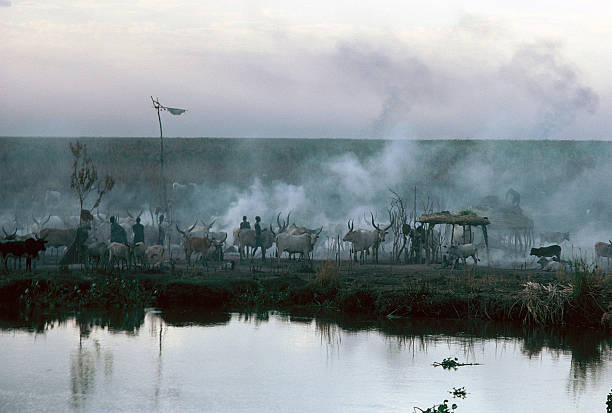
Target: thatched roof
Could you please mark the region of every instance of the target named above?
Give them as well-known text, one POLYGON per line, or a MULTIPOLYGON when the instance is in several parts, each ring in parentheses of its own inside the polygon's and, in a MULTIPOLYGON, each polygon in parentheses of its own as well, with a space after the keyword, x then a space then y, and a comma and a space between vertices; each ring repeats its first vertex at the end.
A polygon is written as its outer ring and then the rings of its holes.
POLYGON ((476 208, 471 209, 476 213, 481 214, 486 214, 489 219, 491 224, 490 229, 493 230, 526 230, 533 229, 534 225, 531 219, 515 210, 504 208, 496 209, 490 208, 492 209, 483 210, 476 208))
POLYGON ((478 216, 475 212, 466 210, 467 211, 462 211, 458 214, 451 214, 450 212, 446 211, 430 214, 421 215, 418 220, 420 223, 441 224, 472 225, 474 226, 487 225, 491 223, 487 217, 478 216))

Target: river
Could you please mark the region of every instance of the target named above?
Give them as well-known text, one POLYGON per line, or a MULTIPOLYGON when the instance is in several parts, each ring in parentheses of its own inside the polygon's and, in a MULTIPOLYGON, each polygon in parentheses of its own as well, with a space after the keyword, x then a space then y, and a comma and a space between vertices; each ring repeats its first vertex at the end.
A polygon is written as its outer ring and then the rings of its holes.
POLYGON ((413 412, 415 407, 426 408, 448 399, 458 405, 457 412, 577 412, 604 411, 606 397, 612 386, 612 339, 582 331, 557 333, 487 325, 432 321, 392 321, 376 327, 366 323, 322 320, 289 316, 277 313, 249 314, 184 311, 166 312, 150 309, 115 314, 95 313, 7 320, 0 322, 0 411, 98 411, 325 412, 413 412), (431 365, 448 357, 455 357, 462 363, 480 363, 449 370, 431 365), (453 399, 449 391, 463 386, 467 392, 466 399, 453 399))

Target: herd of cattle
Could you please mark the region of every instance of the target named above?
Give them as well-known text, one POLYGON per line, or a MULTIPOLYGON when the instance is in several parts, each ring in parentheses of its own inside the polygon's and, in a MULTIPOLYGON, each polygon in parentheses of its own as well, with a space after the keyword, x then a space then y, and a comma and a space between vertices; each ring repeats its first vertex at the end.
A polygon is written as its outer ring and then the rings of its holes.
MULTIPOLYGON (((210 231, 215 222, 208 223, 196 221, 191 227, 182 229, 176 224, 172 227, 166 223, 154 225, 155 220, 151 215, 151 223, 145 226, 145 242, 132 245, 106 241, 108 232, 108 222, 105 217, 98 214, 88 228, 90 232, 88 240, 81 252, 83 263, 96 266, 104 265, 108 267, 138 265, 142 267, 158 267, 180 254, 188 265, 216 260, 223 260, 224 254, 236 253, 242 260, 259 247, 264 258, 268 250, 276 246, 276 256, 279 262, 283 253, 300 254, 303 259, 311 259, 324 227, 312 229, 290 223, 290 214, 281 223, 280 212, 276 217, 276 229, 272 225, 262 228, 261 239, 257 239, 255 229, 248 228, 232 230, 233 246, 226 247, 228 233, 210 231), (159 226, 165 235, 165 245, 158 245, 159 226), (180 244, 175 242, 180 239, 180 244)), ((77 235, 77 228, 54 228, 49 225, 59 221, 58 217, 50 216, 44 220, 34 219, 29 232, 19 236, 16 230, 9 234, 2 225, 3 234, 0 238, 0 252, 5 270, 8 271, 8 259, 12 257, 21 265, 21 258, 26 258, 26 270, 31 269, 31 261, 50 248, 55 248, 57 262, 59 251, 72 245, 77 235)), ((349 219, 342 241, 349 244, 351 259, 365 263, 367 255, 372 253, 374 262, 378 262, 379 247, 385 243, 389 231, 395 223, 391 216, 390 223, 384 226, 376 223, 371 213, 371 229, 354 228, 354 222, 349 219)), ((542 269, 552 271, 562 269, 566 263, 561 260, 561 243, 569 240, 569 233, 553 232, 541 232, 540 237, 541 244, 557 243, 552 245, 531 249, 530 254, 536 257, 542 269)), ((477 251, 483 247, 472 243, 455 242, 451 245, 439 245, 443 258, 443 263, 450 263, 454 269, 460 259, 466 264, 466 259, 471 257, 475 266, 479 260, 477 251)), ((595 255, 597 260, 612 257, 612 241, 595 243, 595 255)), ((118 218, 119 223, 128 228, 135 222, 135 217, 128 212, 128 218, 118 218)), ((455 240, 462 239, 455 235, 455 240)), ((340 232, 337 227, 333 231, 340 232)))

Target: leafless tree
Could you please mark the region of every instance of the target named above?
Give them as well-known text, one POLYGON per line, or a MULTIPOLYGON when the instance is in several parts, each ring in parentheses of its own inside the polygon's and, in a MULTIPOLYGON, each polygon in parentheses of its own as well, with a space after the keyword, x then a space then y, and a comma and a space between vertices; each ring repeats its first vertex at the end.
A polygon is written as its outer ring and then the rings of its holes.
POLYGON ((393 242, 393 262, 401 262, 402 253, 406 250, 407 237, 404 230, 405 225, 407 225, 411 218, 408 214, 406 204, 400 195, 394 190, 389 188, 389 190, 392 194, 391 205, 389 212, 393 222, 392 230, 394 235, 393 242))
MULTIPOLYGON (((78 141, 74 144, 69 142, 70 149, 74 157, 73 168, 71 179, 70 187, 76 194, 79 200, 80 207, 80 211, 83 211, 83 205, 87 197, 95 190, 98 196, 92 207, 93 210, 98 207, 104 194, 111 190, 114 185, 114 180, 111 175, 106 175, 103 186, 98 180, 98 176, 96 168, 91 157, 88 156, 86 145, 78 141)), ((81 212, 80 224, 82 224, 82 214, 81 212)))

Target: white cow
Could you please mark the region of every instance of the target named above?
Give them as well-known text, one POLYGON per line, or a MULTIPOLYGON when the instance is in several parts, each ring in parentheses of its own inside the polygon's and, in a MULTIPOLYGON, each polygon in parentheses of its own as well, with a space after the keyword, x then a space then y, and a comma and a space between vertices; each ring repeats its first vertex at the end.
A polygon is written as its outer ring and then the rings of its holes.
POLYGON ((385 236, 388 230, 393 226, 394 220, 392 217, 391 222, 384 230, 375 224, 373 215, 371 212, 371 220, 374 230, 368 230, 362 229, 354 230, 354 223, 349 220, 348 223, 348 231, 343 238, 343 241, 351 242, 354 255, 354 260, 357 261, 357 252, 361 253, 360 259, 362 263, 365 262, 365 253, 367 254, 370 248, 373 248, 375 261, 378 262, 378 246, 385 241, 385 236))
POLYGON ((471 256, 474 261, 474 266, 476 266, 478 260, 477 255, 478 247, 474 244, 465 244, 461 245, 451 245, 448 249, 448 253, 449 257, 453 262, 452 269, 454 269, 457 261, 457 259, 462 259, 464 267, 467 263, 467 258, 471 256))
POLYGON ((305 257, 309 257, 310 252, 312 252, 315 244, 318 239, 320 232, 311 234, 307 233, 295 235, 284 232, 277 234, 275 239, 278 252, 278 262, 280 260, 282 253, 286 251, 290 254, 295 253, 301 253, 305 257))

